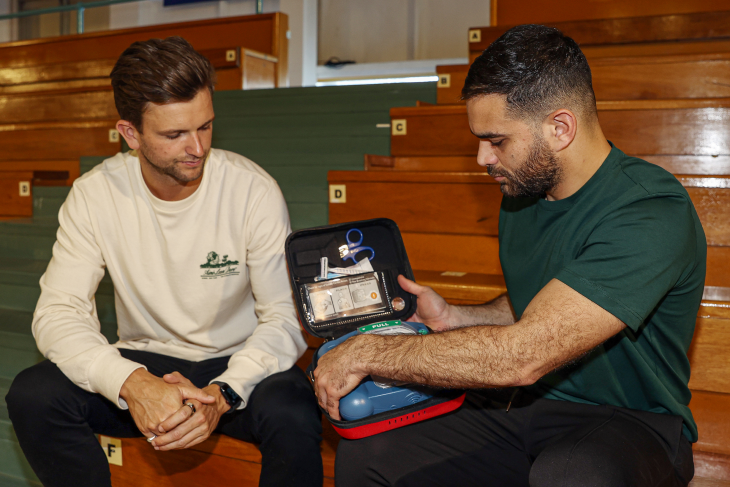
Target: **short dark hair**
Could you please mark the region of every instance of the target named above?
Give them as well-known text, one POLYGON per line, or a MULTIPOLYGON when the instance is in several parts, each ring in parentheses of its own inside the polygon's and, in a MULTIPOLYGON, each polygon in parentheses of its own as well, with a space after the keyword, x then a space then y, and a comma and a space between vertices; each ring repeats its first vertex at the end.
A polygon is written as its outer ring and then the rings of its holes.
POLYGON ((121 54, 110 74, 114 95, 115 104, 121 118, 130 122, 141 132, 142 128, 142 116, 149 102, 160 104, 192 100, 201 89, 206 88, 213 94, 216 77, 215 71, 208 59, 199 53, 183 37, 175 36, 164 39, 153 39, 134 43, 121 54))
POLYGON ((575 41, 555 28, 539 25, 520 25, 509 30, 490 45, 471 65, 462 92, 462 99, 467 100, 483 95, 495 94, 506 95, 507 110, 520 118, 537 121, 559 108, 579 110, 588 115, 597 114, 590 68, 584 55, 575 41))

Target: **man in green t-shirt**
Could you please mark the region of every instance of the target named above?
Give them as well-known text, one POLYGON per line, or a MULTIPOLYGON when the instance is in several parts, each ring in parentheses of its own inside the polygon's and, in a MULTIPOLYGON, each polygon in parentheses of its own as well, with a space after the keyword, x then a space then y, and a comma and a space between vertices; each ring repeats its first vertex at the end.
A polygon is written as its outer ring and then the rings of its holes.
POLYGON ((690 369, 687 356, 705 280, 706 238, 688 193, 670 173, 639 159, 627 156, 605 139, 599 123, 588 63, 576 43, 554 28, 526 24, 512 29, 497 40, 471 65, 463 91, 471 130, 480 140, 478 160, 500 184, 504 195, 499 220, 500 257, 508 293, 483 306, 451 306, 430 289, 400 277, 401 287, 418 296, 418 310, 413 318, 440 332, 425 336, 363 335, 349 340, 322 357, 315 373, 315 389, 321 405, 337 420, 339 400, 369 374, 440 387, 471 389, 463 407, 455 413, 360 440, 340 442, 336 468, 338 486, 383 485, 681 486, 689 484, 694 470, 690 443, 697 440, 697 429, 688 406, 690 369))

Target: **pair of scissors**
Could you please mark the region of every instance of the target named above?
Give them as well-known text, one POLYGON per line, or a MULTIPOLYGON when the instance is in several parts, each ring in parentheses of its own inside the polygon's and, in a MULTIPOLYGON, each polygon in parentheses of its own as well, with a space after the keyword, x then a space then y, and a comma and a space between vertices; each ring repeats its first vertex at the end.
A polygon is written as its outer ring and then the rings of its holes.
POLYGON ((375 254, 374 250, 370 247, 360 245, 363 243, 363 234, 359 229, 353 228, 348 231, 346 235, 347 246, 342 246, 339 248, 341 257, 344 260, 351 259, 357 265, 356 255, 360 252, 365 251, 369 251, 372 255, 367 259, 371 260, 374 258, 375 254), (354 232, 359 234, 359 240, 355 241, 351 238, 351 234, 354 232))

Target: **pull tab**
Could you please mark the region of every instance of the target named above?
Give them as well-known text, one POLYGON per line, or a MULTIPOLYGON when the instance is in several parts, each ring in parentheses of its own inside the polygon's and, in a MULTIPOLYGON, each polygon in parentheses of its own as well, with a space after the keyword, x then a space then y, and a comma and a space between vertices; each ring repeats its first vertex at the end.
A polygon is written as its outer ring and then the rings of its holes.
POLYGON ((517 394, 519 390, 520 389, 516 388, 515 389, 511 395, 506 409, 505 412, 508 413, 511 407, 511 405, 517 394))

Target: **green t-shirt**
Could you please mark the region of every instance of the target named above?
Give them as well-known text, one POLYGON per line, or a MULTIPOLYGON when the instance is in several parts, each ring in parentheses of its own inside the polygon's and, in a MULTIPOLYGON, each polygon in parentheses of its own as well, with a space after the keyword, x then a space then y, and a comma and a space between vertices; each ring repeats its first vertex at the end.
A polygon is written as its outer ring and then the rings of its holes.
POLYGON ((536 198, 503 198, 499 223, 500 258, 510 298, 518 319, 535 295, 552 279, 558 279, 623 321, 628 327, 576 362, 547 375, 530 387, 530 391, 546 398, 593 404, 605 404, 645 411, 678 415, 684 419, 684 433, 690 441, 697 441, 697 428, 688 406, 691 396, 688 386, 690 367, 687 356, 703 291, 706 266, 706 241, 703 229, 687 192, 672 174, 657 166, 625 154, 614 146, 602 166, 580 190, 566 199, 554 201, 536 198))

